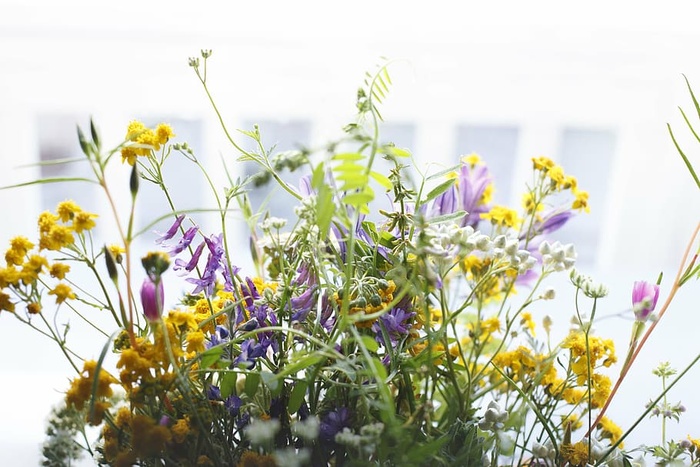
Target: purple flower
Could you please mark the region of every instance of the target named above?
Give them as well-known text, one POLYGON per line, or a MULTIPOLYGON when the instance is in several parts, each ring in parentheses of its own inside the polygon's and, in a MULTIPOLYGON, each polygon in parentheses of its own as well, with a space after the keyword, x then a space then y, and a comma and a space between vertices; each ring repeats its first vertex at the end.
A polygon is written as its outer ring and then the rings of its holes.
POLYGON ((492 179, 487 166, 483 165, 478 165, 472 168, 469 164, 464 163, 461 168, 458 178, 458 190, 459 208, 469 213, 462 219, 461 226, 464 227, 468 225, 475 229, 480 220, 480 214, 488 211, 487 207, 481 203, 482 198, 486 190, 492 179))
POLYGON ((310 287, 300 295, 291 299, 289 304, 292 310, 292 315, 291 317, 292 321, 303 322, 306 318, 316 302, 317 296, 316 292, 318 287, 314 285, 315 286, 310 287))
POLYGON ((350 426, 350 410, 344 406, 326 414, 321 420, 319 434, 321 440, 334 442, 336 434, 340 432, 344 428, 350 426))
POLYGON ((209 385, 206 392, 207 394, 207 398, 210 400, 221 400, 221 394, 220 389, 218 386, 214 385, 209 385))
POLYGON ((251 370, 255 364, 255 358, 265 355, 266 349, 263 345, 256 343, 254 339, 248 339, 242 343, 240 354, 234 359, 233 363, 235 366, 242 365, 251 370))
POLYGON ((239 415, 241 406, 242 406, 242 402, 241 398, 233 394, 224 400, 224 405, 227 410, 232 417, 236 417, 239 415))
POLYGON ((454 184, 450 188, 435 198, 435 200, 430 211, 430 218, 452 213, 458 210, 458 205, 457 190, 454 184))
POLYGON ((381 343, 385 343, 385 345, 390 345, 384 341, 384 335, 382 329, 382 324, 386 331, 392 344, 396 344, 402 338, 408 334, 411 328, 411 318, 416 314, 413 312, 409 312, 399 307, 395 307, 381 316, 379 320, 373 324, 373 329, 376 334, 376 340, 381 343))
POLYGON ((164 289, 162 280, 158 277, 157 284, 149 277, 146 277, 143 282, 140 292, 144 315, 148 321, 155 322, 159 320, 162 312, 164 300, 164 289))
POLYGON ((181 224, 186 215, 182 214, 177 217, 175 221, 165 234, 161 234, 155 243, 163 243, 164 241, 172 239, 179 229, 181 224))
POLYGON ((196 249, 193 254, 191 259, 187 262, 181 259, 175 259, 175 265, 172 269, 176 271, 183 269, 188 272, 191 272, 197 265, 199 261, 202 252, 207 242, 201 242, 196 249))
POLYGON ((534 223, 531 232, 531 237, 542 234, 545 235, 553 232, 564 226, 574 215, 570 210, 557 211, 552 211, 543 216, 543 219, 534 223))
POLYGON ((190 245, 198 231, 198 227, 194 226, 188 229, 178 243, 167 252, 171 255, 174 256, 180 253, 190 245))
POLYGON ((635 281, 634 284, 632 294, 633 309, 635 316, 635 320, 645 322, 654 309, 657 303, 660 290, 659 285, 654 284, 644 281, 635 281))

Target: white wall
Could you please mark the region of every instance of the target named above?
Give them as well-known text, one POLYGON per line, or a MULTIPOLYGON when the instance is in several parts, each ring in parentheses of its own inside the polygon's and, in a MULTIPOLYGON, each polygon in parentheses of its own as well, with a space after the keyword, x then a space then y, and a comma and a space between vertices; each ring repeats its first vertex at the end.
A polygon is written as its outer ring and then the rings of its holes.
MULTIPOLYGON (((473 2, 351 2, 283 2, 217 3, 124 1, 115 3, 0 0, 0 186, 33 179, 37 169, 15 169, 38 160, 37 116, 49 114, 93 115, 106 141, 119 142, 129 119, 166 116, 203 121, 203 140, 197 154, 216 163, 220 153, 233 158, 187 59, 206 47, 215 50, 208 69, 211 87, 231 129, 250 119, 310 120, 314 143, 338 136, 340 127, 354 116, 354 95, 364 76, 383 56, 398 60, 391 74, 395 85, 383 109, 387 122, 412 123, 416 128, 414 152, 419 160, 451 161, 458 151, 469 152, 470 148, 454 148, 456 125, 512 125, 519 129, 512 193, 518 193, 529 170, 529 158, 542 153, 557 158, 563 128, 613 130, 616 142, 610 173, 591 168, 608 195, 603 205, 596 206, 601 231, 596 262, 589 267, 613 288, 602 312, 614 313, 628 308, 632 281, 653 278, 662 269, 670 279, 700 211, 700 197, 670 141, 664 124, 670 121, 692 158, 700 152, 685 131, 676 106, 694 114, 681 74, 685 73, 700 95, 700 34, 696 30, 693 2, 669 2, 651 9, 638 2, 586 3, 586 9, 575 9, 560 2, 499 2, 494 6, 473 2)), ((0 394, 0 458, 37 462, 34 446, 43 440, 43 416, 65 386, 67 370, 55 348, 18 326, 9 316, 0 316, 1 387, 0 394)), ((654 394, 638 386, 657 384, 648 372, 658 361, 668 359, 680 367, 700 351, 693 330, 698 328, 698 289, 681 290, 677 305, 665 319, 617 403, 628 402, 628 407, 613 407, 612 415, 624 423, 654 394)), ((45 209, 36 190, 0 191, 0 204, 5 222, 0 232, 1 244, 17 233, 32 234, 35 216, 45 209)), ((700 376, 700 369, 690 373, 685 391, 672 394, 688 406, 687 423, 673 435, 683 436, 700 424, 700 405, 694 403, 692 382, 700 376)), ((600 326, 601 333, 614 333, 622 354, 630 322, 612 318, 600 326)), ((557 323, 568 322, 570 303, 564 297, 557 323)), ((71 185, 65 196, 80 196, 71 185)), ((651 427, 639 432, 656 436, 651 427)))

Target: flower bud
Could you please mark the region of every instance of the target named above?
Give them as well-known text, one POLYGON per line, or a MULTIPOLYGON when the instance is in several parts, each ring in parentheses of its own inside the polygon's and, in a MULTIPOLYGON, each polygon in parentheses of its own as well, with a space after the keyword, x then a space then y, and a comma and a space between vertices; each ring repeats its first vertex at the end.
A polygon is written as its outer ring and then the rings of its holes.
POLYGON ((159 320, 162 312, 164 299, 164 291, 162 279, 158 278, 156 284, 150 277, 144 279, 140 292, 144 315, 148 321, 155 322, 159 320))

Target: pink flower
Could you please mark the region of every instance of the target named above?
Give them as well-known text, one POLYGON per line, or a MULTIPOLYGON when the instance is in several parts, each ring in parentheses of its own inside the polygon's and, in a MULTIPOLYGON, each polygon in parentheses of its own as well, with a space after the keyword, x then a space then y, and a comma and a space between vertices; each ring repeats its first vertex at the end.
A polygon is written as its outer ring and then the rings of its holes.
POLYGON ((634 284, 632 294, 633 309, 636 320, 642 322, 646 321, 656 306, 660 289, 659 285, 649 283, 645 281, 636 281, 634 284))
POLYGON ((148 321, 155 322, 159 320, 162 312, 164 299, 164 290, 162 280, 158 279, 157 284, 152 281, 150 277, 147 277, 143 283, 140 292, 144 315, 148 321))

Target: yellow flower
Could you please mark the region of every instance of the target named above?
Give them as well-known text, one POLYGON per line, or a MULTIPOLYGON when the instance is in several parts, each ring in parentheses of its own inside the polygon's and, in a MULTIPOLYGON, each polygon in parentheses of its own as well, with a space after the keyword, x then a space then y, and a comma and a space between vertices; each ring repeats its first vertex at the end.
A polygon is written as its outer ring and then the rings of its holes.
POLYGON ((572 204, 572 209, 576 209, 584 211, 589 214, 590 208, 588 202, 589 195, 587 191, 581 191, 577 190, 574 191, 575 199, 572 204))
POLYGON ((564 185, 565 177, 564 171, 561 166, 555 165, 548 169, 547 174, 551 181, 551 186, 556 189, 562 189, 564 185))
POLYGON ((70 227, 62 225, 53 225, 47 232, 40 235, 39 246, 41 250, 46 249, 55 251, 59 250, 65 246, 72 244, 74 241, 73 233, 70 227))
POLYGON ((20 265, 24 262, 27 252, 33 248, 34 244, 25 237, 21 236, 18 236, 11 239, 10 242, 11 247, 6 251, 5 258, 8 265, 20 265))
POLYGON ((582 441, 572 444, 563 444, 561 447, 561 453, 563 461, 568 461, 569 465, 580 467, 585 466, 588 462, 588 444, 582 441))
POLYGON ((55 226, 59 219, 59 217, 48 211, 44 211, 46 212, 41 213, 39 217, 37 222, 39 229, 40 234, 47 234, 55 226))
POLYGON ((202 331, 192 331, 187 334, 186 339, 187 345, 186 352, 203 352, 205 349, 205 337, 202 331))
POLYGON ((166 143, 170 139, 175 136, 175 134, 169 124, 162 123, 157 126, 155 131, 156 135, 156 139, 158 143, 162 145, 166 143))
MULTIPOLYGON (((606 438, 610 439, 611 444, 615 444, 621 437, 623 433, 620 427, 605 416, 603 416, 596 427, 598 429, 601 431, 600 435, 602 438, 606 438)), ((622 450, 622 444, 618 446, 622 450)))
POLYGON ((11 299, 10 295, 9 295, 2 291, 0 291, 0 311, 5 311, 14 312, 15 310, 15 304, 9 299, 11 299))
POLYGON ((67 299, 75 299, 76 297, 72 290, 67 284, 63 283, 58 283, 55 288, 48 292, 49 295, 56 295, 56 303, 59 304, 63 303, 67 299))
POLYGON ((95 227, 95 223, 93 219, 94 218, 98 217, 97 214, 96 214, 83 211, 76 213, 73 219, 73 228, 76 233, 80 233, 85 230, 90 230, 95 227))
POLYGON ((46 258, 42 256, 38 255, 31 255, 28 261, 24 264, 20 274, 21 279, 24 284, 30 284, 34 282, 38 279, 38 275, 41 273, 44 268, 48 267, 48 262, 46 258))
POLYGON ((20 280, 20 271, 15 268, 15 266, 9 266, 5 268, 0 268, 0 289, 9 286, 7 285, 12 285, 17 286, 20 280))
POLYGON ((66 274, 70 271, 70 266, 66 264, 57 262, 52 264, 49 269, 49 274, 53 277, 62 280, 64 279, 66 274))
POLYGON ((535 200, 532 192, 528 192, 523 195, 522 204, 527 213, 530 214, 544 210, 544 205, 540 202, 535 200))
POLYGON ((125 250, 121 245, 113 244, 108 246, 109 251, 110 251, 114 258, 117 264, 121 264, 125 250))
POLYGON ((30 314, 39 314, 41 311, 41 304, 36 302, 32 302, 27 304, 27 312, 30 314))
POLYGON ((186 415, 184 418, 180 419, 171 427, 171 431, 173 436, 174 441, 179 444, 183 442, 191 430, 189 419, 186 415))
POLYGON ((521 222, 515 210, 501 205, 494 205, 489 212, 480 214, 480 218, 487 220, 490 220, 492 224, 503 227, 517 228, 521 222))
POLYGON ((520 323, 523 327, 524 328, 528 329, 530 334, 534 337, 535 335, 535 324, 532 318, 532 317, 531 313, 527 312, 523 312, 521 315, 520 323))
POLYGON ((546 172, 550 168, 554 166, 554 162, 550 159, 544 156, 532 157, 533 166, 534 170, 538 170, 546 172))
POLYGON ((476 153, 472 153, 470 154, 462 157, 461 159, 463 163, 469 164, 472 168, 482 163, 481 157, 476 153))
POLYGON ((80 207, 76 203, 71 200, 66 200, 58 204, 56 211, 59 218, 62 222, 67 222, 73 219, 74 215, 82 211, 80 207))

